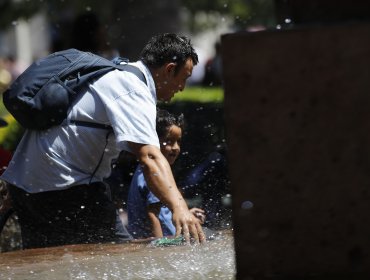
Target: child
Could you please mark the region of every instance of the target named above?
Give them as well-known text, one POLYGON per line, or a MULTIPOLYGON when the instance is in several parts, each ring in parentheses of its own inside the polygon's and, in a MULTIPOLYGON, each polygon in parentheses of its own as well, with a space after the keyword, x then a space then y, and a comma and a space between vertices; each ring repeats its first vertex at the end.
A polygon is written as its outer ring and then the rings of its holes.
MULTIPOLYGON (((127 201, 128 219, 128 229, 134 238, 140 238, 174 236, 177 231, 172 223, 172 214, 169 208, 163 205, 160 201, 148 188, 143 174, 142 167, 139 165, 136 170, 131 183, 127 201)), ((184 125, 183 114, 177 117, 164 110, 157 111, 157 133, 160 141, 161 151, 171 166, 179 155, 183 127, 184 125)), ((203 209, 193 208, 190 211, 203 223, 205 218, 203 209)))

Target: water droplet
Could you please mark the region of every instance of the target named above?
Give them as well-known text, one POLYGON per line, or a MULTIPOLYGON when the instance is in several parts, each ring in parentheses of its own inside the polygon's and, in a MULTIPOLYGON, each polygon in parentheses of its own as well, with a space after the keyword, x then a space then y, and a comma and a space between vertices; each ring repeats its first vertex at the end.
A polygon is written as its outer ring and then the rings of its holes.
POLYGON ((283 21, 288 24, 291 23, 291 19, 287 18, 283 21))
POLYGON ((277 29, 281 29, 281 25, 277 25, 276 28, 277 29))
POLYGON ((253 202, 249 201, 245 201, 241 204, 241 208, 245 210, 248 210, 253 208, 254 206, 253 202))

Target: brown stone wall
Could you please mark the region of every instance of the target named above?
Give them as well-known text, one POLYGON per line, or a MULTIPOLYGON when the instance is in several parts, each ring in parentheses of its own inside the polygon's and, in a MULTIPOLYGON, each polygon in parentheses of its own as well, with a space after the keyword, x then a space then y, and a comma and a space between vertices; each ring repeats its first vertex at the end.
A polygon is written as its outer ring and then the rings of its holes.
POLYGON ((222 48, 225 88, 225 116, 233 199, 233 209, 238 279, 268 279, 272 278, 293 279, 369 279, 370 271, 370 24, 349 24, 249 33, 228 34, 222 37, 222 48))

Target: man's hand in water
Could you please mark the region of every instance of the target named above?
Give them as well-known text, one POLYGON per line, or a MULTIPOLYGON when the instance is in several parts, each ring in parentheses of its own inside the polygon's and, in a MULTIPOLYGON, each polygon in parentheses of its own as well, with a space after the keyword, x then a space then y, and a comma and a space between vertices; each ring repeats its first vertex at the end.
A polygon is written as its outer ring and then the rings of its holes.
POLYGON ((176 227, 176 236, 183 235, 187 243, 190 243, 190 239, 196 243, 203 243, 206 239, 199 219, 194 216, 192 212, 190 212, 186 207, 180 207, 173 209, 173 222, 176 227))

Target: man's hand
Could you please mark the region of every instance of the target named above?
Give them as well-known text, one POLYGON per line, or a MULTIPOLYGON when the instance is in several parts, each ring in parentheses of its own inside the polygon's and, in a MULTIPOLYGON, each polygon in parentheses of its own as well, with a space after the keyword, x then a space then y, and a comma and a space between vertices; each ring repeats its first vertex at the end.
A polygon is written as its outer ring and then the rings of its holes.
POLYGON ((200 223, 200 220, 195 217, 192 212, 191 212, 186 208, 178 208, 173 210, 173 222, 176 228, 176 237, 182 233, 187 243, 190 243, 192 237, 196 243, 203 243, 206 239, 200 223))

